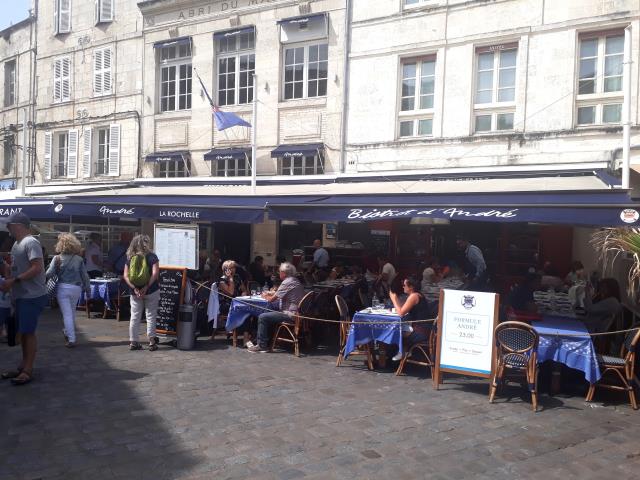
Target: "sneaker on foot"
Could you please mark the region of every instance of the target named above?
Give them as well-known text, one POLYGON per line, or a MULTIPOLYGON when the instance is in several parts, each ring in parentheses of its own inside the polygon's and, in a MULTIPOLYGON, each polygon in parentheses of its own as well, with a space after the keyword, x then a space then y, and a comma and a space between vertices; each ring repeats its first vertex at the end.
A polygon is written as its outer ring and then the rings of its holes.
POLYGON ((137 342, 131 342, 129 346, 129 349, 133 351, 134 350, 141 350, 142 348, 142 346, 137 342))
POLYGON ((252 353, 263 353, 268 351, 268 349, 266 348, 261 347, 258 345, 254 345, 252 346, 247 348, 248 351, 252 353))
POLYGON ((399 352, 394 356, 392 357, 392 361, 399 361, 403 358, 403 354, 399 352))
POLYGON ((247 348, 250 348, 255 346, 255 345, 252 341, 248 340, 250 341, 248 341, 243 345, 247 348))

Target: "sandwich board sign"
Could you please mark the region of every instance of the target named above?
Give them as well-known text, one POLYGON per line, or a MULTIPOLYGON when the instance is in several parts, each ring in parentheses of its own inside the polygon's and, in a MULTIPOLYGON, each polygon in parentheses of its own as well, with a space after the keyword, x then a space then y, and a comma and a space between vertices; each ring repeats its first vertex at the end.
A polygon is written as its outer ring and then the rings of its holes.
POLYGON ((440 303, 437 327, 436 354, 436 362, 433 377, 434 386, 436 390, 443 381, 443 373, 450 373, 487 378, 491 378, 495 367, 495 350, 494 331, 498 321, 499 294, 493 293, 464 291, 443 289, 440 293, 440 303))

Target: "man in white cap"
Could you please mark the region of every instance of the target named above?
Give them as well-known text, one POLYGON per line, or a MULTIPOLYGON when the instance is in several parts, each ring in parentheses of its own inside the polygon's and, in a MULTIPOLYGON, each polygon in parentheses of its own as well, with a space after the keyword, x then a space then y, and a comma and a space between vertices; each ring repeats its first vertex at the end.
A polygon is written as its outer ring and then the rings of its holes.
POLYGON ((30 225, 30 218, 22 212, 16 212, 9 216, 7 223, 7 227, 15 242, 11 250, 12 261, 11 275, 0 288, 3 291, 12 291, 12 295, 15 300, 15 312, 17 324, 17 330, 21 335, 22 360, 16 370, 2 373, 1 378, 10 379, 13 385, 25 385, 33 379, 33 371, 37 347, 36 332, 38 320, 44 308, 48 303, 48 297, 46 293, 46 283, 42 248, 38 240, 31 236, 30 225))

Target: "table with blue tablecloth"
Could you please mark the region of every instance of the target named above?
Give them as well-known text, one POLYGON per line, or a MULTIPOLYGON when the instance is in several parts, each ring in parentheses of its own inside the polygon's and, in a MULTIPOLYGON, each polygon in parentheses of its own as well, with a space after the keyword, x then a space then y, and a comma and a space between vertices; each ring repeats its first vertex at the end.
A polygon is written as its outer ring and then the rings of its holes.
POLYGON ((260 296, 242 296, 233 299, 228 313, 225 328, 228 333, 241 326, 242 326, 245 321, 252 316, 258 316, 267 311, 266 308, 269 308, 269 302, 260 296))
MULTIPOLYGON (((119 286, 121 282, 118 278, 112 279, 90 279, 90 291, 89 300, 102 300, 108 310, 116 310, 116 305, 114 301, 117 299, 119 286)), ((82 292, 79 301, 79 305, 85 305, 86 301, 85 292, 82 292)))
POLYGON ((550 315, 544 315, 542 321, 533 321, 532 325, 539 335, 538 358, 539 363, 549 360, 554 361, 584 372, 586 380, 592 384, 598 381, 601 376, 593 343, 583 322, 576 319, 550 315))
POLYGON ((378 310, 369 308, 358 312, 353 317, 353 322, 350 328, 346 342, 344 354, 345 358, 359 346, 375 341, 381 342, 387 344, 396 344, 401 354, 403 352, 402 341, 402 318, 398 315, 387 309, 382 309, 378 310))

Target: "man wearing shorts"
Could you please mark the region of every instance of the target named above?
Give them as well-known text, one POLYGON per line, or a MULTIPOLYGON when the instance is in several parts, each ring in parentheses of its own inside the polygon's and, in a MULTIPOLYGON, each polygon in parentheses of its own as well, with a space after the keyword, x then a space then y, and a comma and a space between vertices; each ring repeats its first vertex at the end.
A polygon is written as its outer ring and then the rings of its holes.
POLYGON ((17 330, 21 335, 22 359, 17 370, 2 373, 2 379, 11 379, 13 385, 25 385, 31 381, 37 347, 36 337, 35 333, 39 317, 48 302, 42 249, 38 240, 31 236, 30 227, 30 218, 22 212, 16 212, 9 216, 7 223, 7 227, 11 235, 15 240, 11 253, 12 259, 11 276, 0 288, 3 292, 11 290, 15 303, 15 310, 17 325, 17 330))

